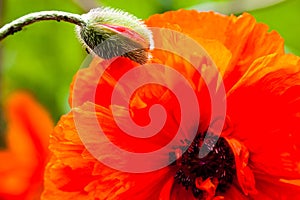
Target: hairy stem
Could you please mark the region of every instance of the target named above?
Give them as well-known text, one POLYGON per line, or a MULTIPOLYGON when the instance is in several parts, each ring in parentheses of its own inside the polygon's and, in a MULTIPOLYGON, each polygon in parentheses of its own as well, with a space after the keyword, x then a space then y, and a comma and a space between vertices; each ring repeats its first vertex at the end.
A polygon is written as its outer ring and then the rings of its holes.
MULTIPOLYGON (((5 125, 3 109, 3 84, 2 86, 3 82, 2 77, 3 70, 2 61, 3 63, 2 54, 2 47, 0 44, 0 149, 1 149, 5 146, 4 143, 4 139, 5 125)), ((4 4, 3 0, 0 0, 0 24, 1 26, 4 13, 3 15, 4 8, 4 4)))
MULTIPOLYGON (((32 24, 36 22, 48 20, 63 21, 75 24, 82 27, 86 25, 86 23, 83 18, 79 15, 66 12, 58 11, 40 11, 42 12, 37 12, 28 14, 17 19, 7 24, 0 28, 0 41, 1 41, 7 37, 7 36, 12 35, 17 32, 22 30, 22 28, 28 25, 32 24)), ((1 137, 5 131, 5 123, 3 114, 2 99, 3 101, 2 92, 2 75, 1 62, 0 65, 0 148, 4 146, 1 144, 3 137, 1 137)), ((0 5, 0 10, 4 7, 0 5)), ((2 2, 4 1, 0 0, 0 3, 4 3, 2 2)), ((0 13, 2 13, 1 10, 0 13)))
POLYGON ((22 28, 26 26, 36 22, 48 20, 63 21, 75 24, 80 26, 84 26, 86 23, 82 17, 81 16, 81 15, 65 12, 59 11, 40 11, 42 12, 37 12, 28 14, 17 19, 8 24, 4 25, 0 30, 0 41, 7 37, 7 36, 12 35, 17 32, 22 30, 22 28))

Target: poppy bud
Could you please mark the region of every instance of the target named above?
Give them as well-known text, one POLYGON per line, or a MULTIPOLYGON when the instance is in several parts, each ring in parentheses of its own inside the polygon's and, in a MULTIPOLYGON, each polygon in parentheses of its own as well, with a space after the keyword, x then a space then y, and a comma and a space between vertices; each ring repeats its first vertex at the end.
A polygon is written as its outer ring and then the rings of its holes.
POLYGON ((83 14, 82 17, 85 20, 86 24, 82 26, 77 26, 76 31, 81 42, 88 50, 88 51, 105 59, 109 59, 118 56, 122 56, 127 57, 136 62, 143 64, 147 61, 148 58, 147 49, 152 48, 153 44, 152 34, 150 30, 148 30, 144 23, 134 16, 130 14, 120 10, 105 7, 90 10, 87 14, 83 14))

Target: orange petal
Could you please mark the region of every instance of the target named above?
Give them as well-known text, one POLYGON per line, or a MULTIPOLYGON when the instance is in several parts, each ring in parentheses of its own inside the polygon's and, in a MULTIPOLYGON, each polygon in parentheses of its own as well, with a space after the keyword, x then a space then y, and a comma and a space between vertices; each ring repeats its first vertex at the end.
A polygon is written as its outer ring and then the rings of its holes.
POLYGON ((31 199, 38 198, 42 187, 44 166, 48 155, 48 136, 52 129, 53 125, 51 118, 44 108, 28 93, 19 91, 10 95, 6 102, 5 107, 7 123, 7 149, 0 152, 0 161, 6 164, 0 166, 0 199, 31 199))
POLYGON ((231 17, 229 17, 211 12, 200 12, 193 10, 185 10, 181 9, 183 10, 164 12, 166 13, 153 15, 145 21, 146 25, 150 27, 157 27, 170 28, 179 31, 192 37, 194 36, 209 39, 215 39, 219 41, 225 41, 226 37, 225 33, 229 24, 231 20, 231 17))
POLYGON ((235 162, 236 168, 237 180, 243 192, 243 194, 247 195, 251 195, 256 193, 257 192, 255 186, 255 181, 253 173, 249 167, 248 165, 249 153, 246 147, 238 141, 234 139, 230 139, 225 137, 226 140, 230 146, 235 156, 235 162))
POLYGON ((255 199, 296 199, 294 200, 300 199, 300 185, 296 185, 289 182, 288 180, 284 181, 277 178, 264 175, 256 175, 258 193, 252 197, 255 199))
POLYGON ((84 68, 78 71, 71 84, 70 93, 69 103, 72 107, 81 106, 84 102, 90 101, 95 103, 106 107, 110 105, 111 102, 110 99, 113 89, 117 82, 120 77, 131 69, 137 66, 137 63, 123 57, 119 57, 115 59, 109 60, 103 60, 95 56, 91 62, 88 68, 84 68))
POLYGON ((244 193, 240 188, 240 186, 233 185, 226 191, 227 192, 221 195, 223 195, 225 200, 249 200, 249 196, 246 196, 244 193))
POLYGON ((234 124, 234 131, 232 136, 238 140, 243 142, 250 152, 250 159, 249 163, 254 173, 261 174, 266 174, 275 177, 290 179, 298 179, 300 175, 299 165, 300 161, 300 117, 299 115, 300 101, 299 97, 300 93, 300 58, 290 55, 279 55, 273 54, 257 60, 249 69, 247 73, 242 78, 233 88, 228 94, 228 114, 234 124))
POLYGON ((268 26, 264 24, 257 23, 253 16, 247 13, 243 14, 232 20, 230 25, 228 25, 228 28, 224 34, 227 36, 224 43, 227 48, 231 51, 233 55, 231 61, 231 66, 227 70, 227 72, 224 77, 225 84, 228 89, 232 87, 241 77, 248 69, 249 67, 256 59, 270 54, 277 53, 284 54, 284 41, 278 33, 274 31, 268 33, 268 26))
MULTIPOLYGON (((53 155, 46 169, 45 178, 45 189, 43 195, 43 199, 61 198, 68 199, 72 199, 77 195, 82 199, 89 199, 93 198, 106 199, 125 199, 129 197, 140 198, 158 198, 161 189, 165 183, 174 172, 169 168, 165 168, 150 173, 134 174, 122 172, 111 168, 103 164, 87 151, 84 146, 80 141, 74 121, 74 112, 80 112, 81 116, 80 120, 87 120, 92 118, 96 114, 89 110, 95 106, 90 104, 84 104, 81 108, 77 108, 71 113, 62 117, 55 129, 51 138, 51 148, 53 155)), ((103 130, 111 131, 107 135, 114 133, 115 137, 119 135, 113 124, 106 120, 110 118, 107 111, 103 108, 97 107, 96 113, 100 121, 105 121, 103 130)), ((107 145, 104 141, 99 149, 101 156, 113 159, 118 159, 116 155, 111 152, 101 153, 101 149, 105 149, 107 145)), ((87 133, 94 133, 93 127, 86 129, 87 133)))
POLYGON ((196 187, 201 190, 204 191, 204 199, 207 200, 213 199, 213 197, 215 197, 216 192, 216 188, 217 186, 213 183, 212 182, 210 178, 207 178, 207 179, 203 181, 202 178, 196 178, 196 187), (200 181, 199 179, 200 179, 201 179, 200 181))
POLYGON ((180 10, 176 11, 171 11, 161 14, 157 14, 152 16, 144 22, 151 27, 160 27, 167 28, 178 31, 191 37, 206 47, 201 38, 205 38, 205 40, 215 40, 221 43, 231 52, 231 60, 229 65, 217 62, 218 56, 225 56, 222 54, 216 54, 208 48, 207 50, 216 61, 219 68, 226 72, 224 76, 225 87, 229 90, 240 78, 249 67, 254 60, 263 56, 274 53, 284 53, 284 49, 283 40, 278 33, 273 31, 268 34, 268 28, 266 25, 257 23, 254 17, 246 13, 237 17, 233 16, 227 16, 211 12, 200 12, 193 10, 180 10))

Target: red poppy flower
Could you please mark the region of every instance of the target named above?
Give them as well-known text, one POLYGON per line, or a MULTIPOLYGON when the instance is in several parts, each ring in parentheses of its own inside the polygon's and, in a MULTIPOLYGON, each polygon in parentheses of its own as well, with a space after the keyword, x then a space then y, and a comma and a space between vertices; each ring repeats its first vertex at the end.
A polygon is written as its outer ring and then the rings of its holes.
MULTIPOLYGON (((137 68, 137 64, 125 58, 118 58, 110 64, 99 80, 99 73, 108 61, 94 59, 89 67, 79 71, 72 85, 70 103, 73 110, 61 118, 53 132, 50 142, 50 148, 53 154, 45 173, 45 187, 43 199, 188 199, 300 199, 300 134, 300 118, 299 114, 300 102, 300 60, 298 56, 284 54, 283 40, 275 31, 267 32, 268 26, 258 23, 249 13, 238 16, 225 16, 211 12, 203 12, 180 10, 152 16, 146 22, 147 26, 166 28, 180 32, 192 38, 204 47, 216 64, 223 78, 227 101, 226 122, 219 140, 209 126, 212 107, 210 103, 208 87, 204 84, 203 77, 195 70, 191 64, 178 55, 156 49, 151 52, 152 57, 148 63, 157 63, 169 66, 179 72, 191 84, 199 104, 201 114, 199 123, 192 120, 187 130, 181 130, 184 136, 188 135, 193 125, 197 127, 197 133, 193 141, 182 140, 182 145, 175 148, 169 155, 178 159, 163 168, 151 172, 139 173, 124 172, 107 166, 98 160, 88 151, 78 135, 77 119, 85 124, 81 129, 92 137, 88 142, 94 144, 97 133, 92 121, 95 115, 103 131, 111 142, 127 151, 141 153, 155 151, 168 143, 180 127, 178 125, 182 114, 175 94, 166 87, 155 84, 147 84, 137 89, 130 98, 129 109, 111 104, 111 95, 115 86, 129 70, 137 68), (114 119, 112 112, 121 117, 129 110, 132 120, 141 127, 150 123, 149 108, 155 104, 163 105, 167 114, 165 125, 158 134, 146 139, 128 136, 120 129, 114 119), (200 146, 209 149, 210 153, 203 157, 199 157, 200 146), (187 150, 178 158, 177 151, 187 150), (74 102, 74 93, 76 93, 76 106, 74 102), (216 140, 216 145, 209 142, 216 140)), ((123 159, 111 150, 105 139, 97 142, 98 158, 109 160, 123 159)), ((163 81, 173 84, 174 88, 180 87, 175 77, 169 77, 163 81)), ((136 74, 133 78, 145 78, 150 75, 159 76, 161 74, 149 72, 145 74, 136 74)), ((185 42, 183 37, 164 38, 172 43, 185 42)), ((119 88, 118 92, 125 94, 128 88, 119 88)), ((132 167, 139 166, 143 163, 132 163, 132 167)))
POLYGON ((7 200, 21 199, 28 200, 39 199, 42 190, 43 182, 43 173, 49 152, 48 149, 49 141, 49 134, 53 128, 53 123, 49 115, 46 111, 32 96, 25 92, 15 92, 9 96, 5 104, 5 111, 7 123, 6 130, 6 144, 7 148, 0 151, 0 159, 1 163, 0 168, 0 199, 7 200))

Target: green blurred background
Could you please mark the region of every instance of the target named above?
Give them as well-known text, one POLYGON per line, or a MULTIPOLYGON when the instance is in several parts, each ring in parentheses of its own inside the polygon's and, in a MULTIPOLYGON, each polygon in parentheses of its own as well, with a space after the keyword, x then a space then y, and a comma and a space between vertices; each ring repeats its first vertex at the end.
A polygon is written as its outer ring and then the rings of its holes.
MULTIPOLYGON (((60 23, 53 21, 35 23, 27 27, 21 32, 7 38, 0 43, 0 63, 2 78, 0 81, 1 85, 2 100, 12 91, 18 89, 25 89, 31 91, 36 97, 49 111, 56 122, 61 115, 69 110, 67 101, 69 86, 73 76, 76 72, 87 54, 85 50, 80 45, 74 33, 74 25, 66 23, 60 23)), ((45 10, 60 10, 72 12, 80 14, 86 12, 93 7, 104 5, 123 9, 134 14, 140 18, 144 19, 152 14, 182 8, 196 8, 200 10, 214 10, 226 14, 232 13, 237 14, 247 11, 254 15, 258 21, 268 24, 271 30, 275 29, 285 38, 287 51, 300 55, 300 14, 299 10, 300 6, 300 0, 238 0, 234 1, 218 0, 149 0, 66 0, 0 0, 0 25, 7 23, 21 16, 31 12, 45 10)))

